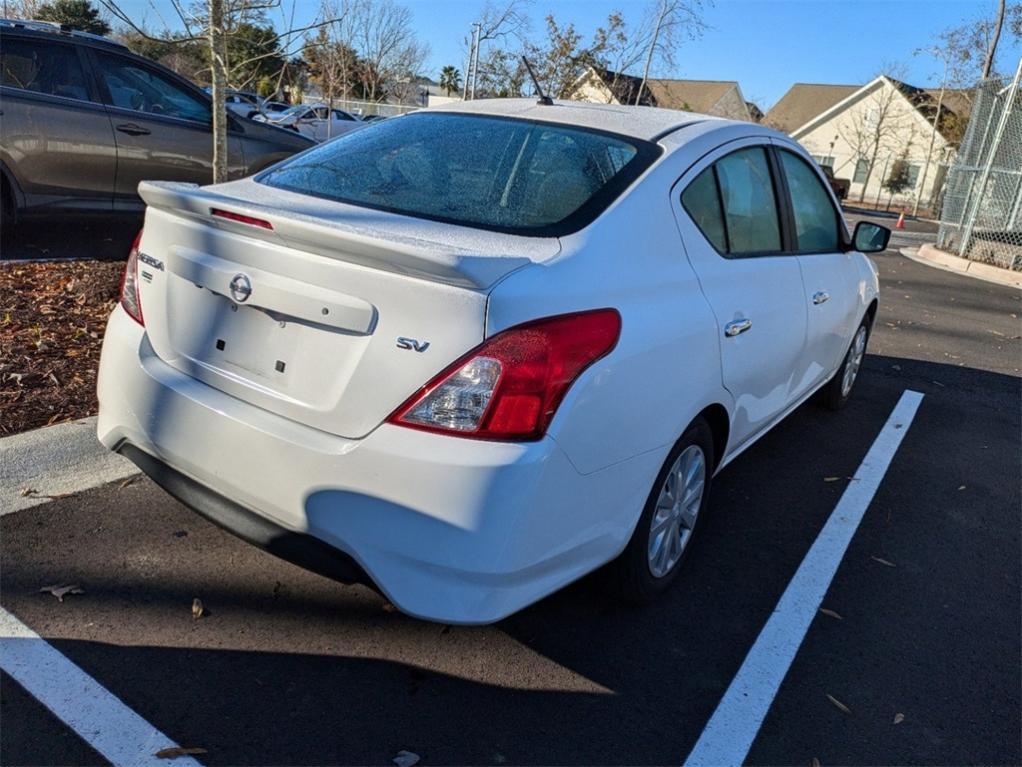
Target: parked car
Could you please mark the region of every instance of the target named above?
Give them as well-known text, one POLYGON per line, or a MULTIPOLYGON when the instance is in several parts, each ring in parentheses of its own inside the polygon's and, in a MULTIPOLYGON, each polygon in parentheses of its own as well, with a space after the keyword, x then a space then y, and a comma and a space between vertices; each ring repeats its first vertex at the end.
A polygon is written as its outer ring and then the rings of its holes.
POLYGON ((291 108, 291 105, 282 102, 272 101, 264 101, 261 106, 260 112, 264 115, 270 116, 274 116, 285 112, 291 108))
POLYGON ((821 169, 833 191, 836 197, 842 201, 846 199, 850 190, 851 180, 844 178, 839 178, 835 177, 832 166, 827 165, 822 165, 821 169))
POLYGON ((331 109, 325 105, 311 105, 301 104, 277 115, 256 116, 256 120, 269 122, 280 127, 288 128, 319 142, 341 135, 364 126, 363 122, 351 113, 338 109, 331 109))
POLYGON ((838 409, 852 394, 878 305, 877 271, 864 253, 884 249, 890 231, 862 221, 850 237, 826 179, 798 143, 764 126, 651 108, 523 100, 477 100, 392 118, 369 130, 350 133, 248 179, 203 188, 179 183, 144 183, 139 190, 150 207, 126 269, 122 297, 107 326, 99 374, 99 438, 196 511, 275 553, 338 579, 367 579, 407 613, 444 622, 478 623, 498 620, 610 561, 617 589, 629 599, 649 599, 672 584, 706 514, 712 477, 811 395, 838 409))
MULTIPOLYGON (((262 111, 262 106, 263 100, 256 94, 248 92, 233 90, 228 90, 225 96, 225 101, 227 108, 236 114, 243 117, 250 118, 262 111)), ((209 93, 210 89, 205 89, 209 93)))
MULTIPOLYGON (((199 88, 164 67, 133 53, 116 42, 82 32, 70 32, 46 23, 0 20, 0 96, 3 112, 0 122, 0 173, 5 224, 19 214, 57 210, 98 211, 142 210, 143 205, 136 191, 140 180, 149 179, 210 183, 212 176, 211 106, 208 96, 199 88)), ((311 141, 292 132, 229 116, 228 159, 230 177, 236 178, 253 173, 312 145, 311 141)))

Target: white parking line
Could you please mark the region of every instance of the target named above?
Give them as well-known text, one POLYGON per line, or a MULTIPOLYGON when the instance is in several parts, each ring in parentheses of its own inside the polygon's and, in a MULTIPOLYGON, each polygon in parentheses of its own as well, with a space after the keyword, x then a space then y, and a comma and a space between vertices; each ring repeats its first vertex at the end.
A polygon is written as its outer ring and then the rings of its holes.
MULTIPOLYGON (((9 612, 0 607, 0 667, 74 731, 79 736, 116 767, 143 765, 168 765, 167 760, 155 758, 156 751, 178 745, 129 708, 105 688, 9 612)), ((199 763, 190 757, 179 757, 173 761, 174 767, 198 767, 199 763)))
POLYGON ((785 591, 685 762, 686 767, 708 766, 719 767, 742 764, 850 543, 923 399, 922 393, 906 390, 901 397, 785 591))

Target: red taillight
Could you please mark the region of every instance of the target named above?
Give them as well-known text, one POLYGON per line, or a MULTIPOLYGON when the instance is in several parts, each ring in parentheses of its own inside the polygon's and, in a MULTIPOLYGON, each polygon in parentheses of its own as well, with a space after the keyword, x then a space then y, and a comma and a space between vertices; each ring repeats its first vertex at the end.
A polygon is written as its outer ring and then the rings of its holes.
POLYGON ((134 240, 130 250, 121 283, 120 303, 125 310, 135 321, 144 326, 144 321, 139 293, 138 272, 138 261, 139 245, 142 235, 142 230, 140 230, 134 240))
POLYGON ((430 431, 491 440, 535 440, 543 436, 567 390, 585 369, 612 350, 620 334, 621 320, 617 310, 603 309, 543 319, 514 327, 497 334, 444 370, 398 409, 388 420, 395 424, 430 431))
POLYGON ((270 230, 274 228, 269 221, 221 209, 212 208, 210 212, 212 216, 218 217, 237 222, 270 230))

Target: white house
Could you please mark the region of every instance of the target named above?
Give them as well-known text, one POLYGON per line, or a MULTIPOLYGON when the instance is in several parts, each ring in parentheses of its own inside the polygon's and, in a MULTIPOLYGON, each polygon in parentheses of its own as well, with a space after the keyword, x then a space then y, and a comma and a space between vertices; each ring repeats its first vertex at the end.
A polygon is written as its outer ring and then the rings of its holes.
MULTIPOLYGON (((638 104, 687 111, 746 121, 754 121, 754 113, 743 97, 739 84, 734 81, 716 81, 651 78, 646 81, 638 104)), ((576 82, 571 95, 571 99, 593 103, 634 104, 642 82, 641 78, 616 72, 591 67, 576 82)))
POLYGON ((863 86, 843 85, 795 84, 764 117, 763 123, 788 133, 802 144, 821 164, 831 166, 836 177, 850 179, 849 201, 914 208, 917 202, 926 209, 939 197, 948 167, 955 151, 955 141, 967 121, 968 99, 963 92, 920 89, 886 76, 880 76, 863 86), (885 186, 896 167, 905 168, 908 187, 893 196, 885 186))

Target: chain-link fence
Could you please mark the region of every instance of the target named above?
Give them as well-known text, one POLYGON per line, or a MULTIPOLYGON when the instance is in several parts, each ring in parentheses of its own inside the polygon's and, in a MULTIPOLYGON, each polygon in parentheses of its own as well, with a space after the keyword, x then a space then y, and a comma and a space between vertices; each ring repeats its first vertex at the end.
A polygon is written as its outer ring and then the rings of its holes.
POLYGON ((967 258, 992 264, 1000 267, 1022 271, 1022 92, 1022 60, 1013 79, 988 79, 978 85, 974 95, 970 120, 954 162, 948 172, 937 240, 937 247, 967 258))

